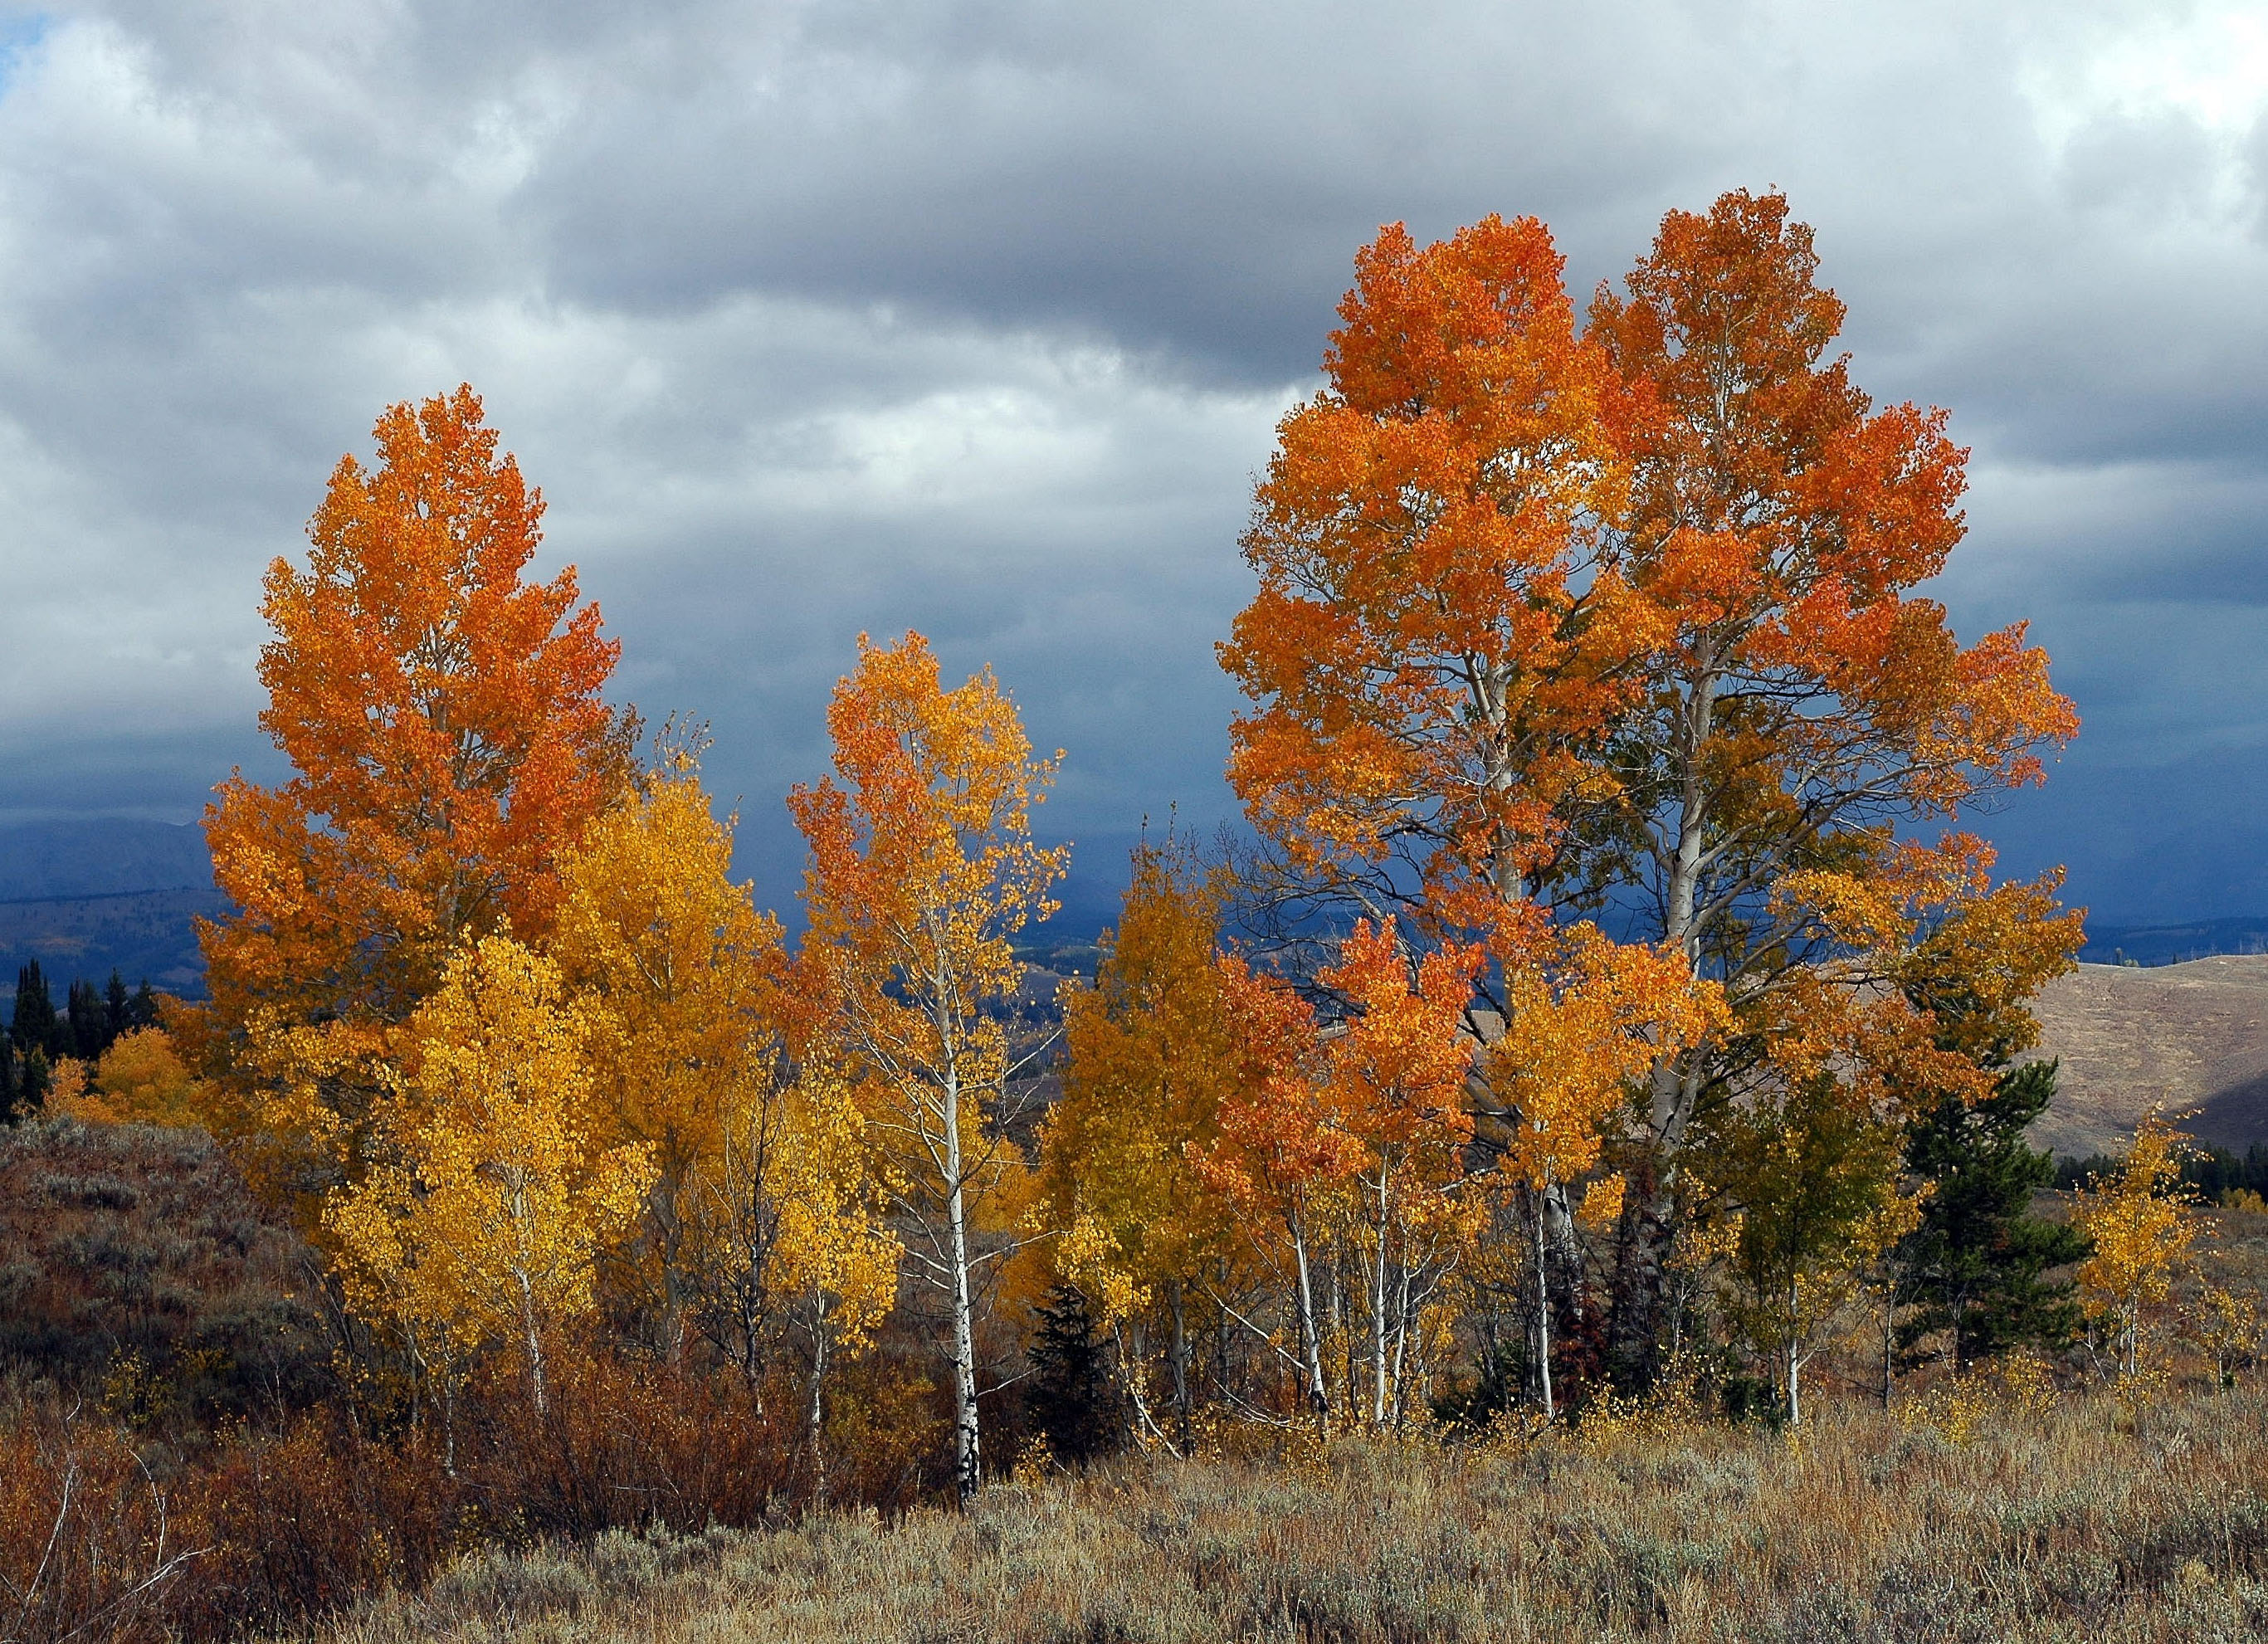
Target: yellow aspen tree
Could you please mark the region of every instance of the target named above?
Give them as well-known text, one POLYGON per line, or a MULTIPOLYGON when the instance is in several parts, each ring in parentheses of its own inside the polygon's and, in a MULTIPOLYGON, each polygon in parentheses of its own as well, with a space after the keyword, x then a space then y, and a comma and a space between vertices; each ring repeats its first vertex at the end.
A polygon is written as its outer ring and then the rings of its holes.
POLYGON ((59 1061, 44 1105, 49 1115, 101 1124, 140 1124, 180 1128, 202 1124, 208 1089, 189 1070, 162 1028, 150 1026, 122 1033, 92 1066, 69 1057, 59 1061))
POLYGON ((636 1240, 613 1278, 658 1329, 658 1345, 673 1359, 681 1352, 692 1300, 688 1200, 697 1174, 724 1153, 727 1130, 752 1115, 762 1138, 771 1137, 789 1072, 779 1010, 786 962, 778 921, 756 909, 748 887, 731 881, 732 825, 715 817, 688 748, 672 748, 642 786, 593 822, 561 860, 562 898, 549 951, 589 1018, 593 1118, 611 1140, 650 1146, 657 1172, 636 1240))
POLYGON ((2144 1116, 2126 1159, 2116 1176, 2092 1183, 2078 1195, 2073 1224, 2093 1242, 2093 1253, 2077 1272, 2082 1302, 2090 1316, 2108 1322, 2113 1330, 2119 1369, 2131 1377, 2139 1368, 2144 1313, 2169 1295, 2176 1276, 2204 1229, 2180 1178, 2181 1158, 2188 1139, 2158 1111, 2144 1116))
POLYGON ((1352 1176, 1367 1298, 1371 1426, 1381 1429, 1401 1415, 1405 1370, 1418 1320, 1434 1288, 1479 1228, 1484 1206, 1463 1191, 1472 1124, 1464 1106, 1465 1082, 1476 1046, 1460 1029, 1482 955, 1477 947, 1445 946, 1412 962, 1390 921, 1359 924, 1317 979, 1345 1002, 1344 1022, 1328 1042, 1328 1106, 1359 1150, 1352 1176))
POLYGON ((389 1097, 379 1113, 384 1161, 332 1193, 324 1220, 343 1251, 349 1298, 359 1310, 439 1334, 459 1353, 497 1341, 521 1353, 534 1407, 549 1407, 543 1338, 555 1324, 592 1309, 597 1253, 631 1226, 656 1176, 649 1144, 593 1146, 588 1014, 568 997, 553 962, 504 937, 490 937, 455 956, 438 989, 409 1023, 413 1058, 388 1073, 389 1097))
POLYGON ((836 777, 793 790, 789 804, 810 848, 805 897, 810 928, 805 958, 833 1016, 828 1028, 862 1095, 901 1210, 918 1235, 909 1252, 920 1275, 946 1295, 955 1412, 955 1478, 961 1500, 971 1500, 981 1480, 975 1331, 976 1270, 1003 1252, 975 1249, 977 1220, 1020 1174, 1023 1162, 1005 1125, 1017 1065, 1003 1015, 1023 980, 1009 940, 1027 923, 1054 911, 1046 891, 1067 867, 1068 847, 1045 851, 1031 840, 1030 813, 1052 781, 1058 760, 1035 760, 1014 706, 988 670, 946 691, 927 641, 913 632, 892 647, 860 638, 858 670, 837 683, 828 713, 836 777))
MULTIPOLYGON (((1539 1398, 1546 1421, 1554 1419, 1548 1204, 1598 1165, 1606 1128, 1626 1108, 1633 1084, 1646 1075, 1666 1048, 1696 1042, 1723 1021, 1722 997, 1694 984, 1675 956, 1656 949, 1616 947, 1587 923, 1557 934, 1552 963, 1516 966, 1506 977, 1506 1026, 1483 1062, 1500 1178, 1523 1190, 1530 1225, 1536 1301, 1535 1334, 1539 1398)), ((1589 1193, 1583 1202, 1589 1220, 1620 1210, 1624 1180, 1616 1176, 1609 1194, 1589 1193)))
POLYGON ((728 1131, 724 1155, 699 1177, 695 1212, 706 1250, 728 1251, 733 1273, 749 1291, 800 1299, 811 1365, 806 1408, 807 1441, 825 1490, 826 1376, 834 1356, 863 1351, 895 1306, 905 1247, 884 1220, 890 1178, 876 1172, 866 1119, 839 1066, 814 1057, 784 1091, 776 1139, 767 1146, 762 1116, 749 1110, 728 1131), (766 1213, 771 1218, 769 1239, 762 1233, 766 1213))
MULTIPOLYGON (((1217 1135, 1219 1107, 1235 1074, 1234 1036, 1216 955, 1219 936, 1218 896, 1183 844, 1138 848, 1118 927, 1106 933, 1094 983, 1065 984, 1063 1091, 1042 1125, 1042 1152, 1049 1217, 1061 1230, 1056 1257, 1064 1275, 1094 1298, 1107 1323, 1134 1326, 1162 1303, 1169 1336, 1168 1364, 1178 1439, 1186 1449, 1191 1416, 1189 1298, 1228 1245, 1215 1204, 1188 1156, 1217 1135)), ((1138 1417, 1152 1437, 1138 1335, 1127 1369, 1138 1417)))
POLYGON ((657 1168, 637 1238, 616 1265, 620 1280, 659 1325, 659 1345, 674 1357, 691 1327, 759 1385, 787 1312, 798 1313, 810 1341, 812 1441, 816 1453, 830 1349, 861 1343, 890 1304, 901 1247, 881 1227, 877 1188, 864 1167, 864 1129, 845 1083, 819 1056, 805 1067, 796 1055, 811 1013, 798 1003, 776 918, 755 908, 750 887, 730 878, 734 818, 718 819, 697 774, 697 737, 673 743, 643 786, 593 824, 561 865, 563 893, 551 950, 590 1019, 594 1117, 606 1141, 650 1147, 657 1168))

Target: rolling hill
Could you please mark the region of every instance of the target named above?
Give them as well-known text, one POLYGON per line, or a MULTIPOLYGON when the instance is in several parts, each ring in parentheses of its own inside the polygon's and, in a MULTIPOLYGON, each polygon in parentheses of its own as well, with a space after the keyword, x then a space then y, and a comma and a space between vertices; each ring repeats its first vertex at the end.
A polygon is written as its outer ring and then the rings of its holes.
POLYGON ((2154 1102, 2187 1117, 2183 1126, 2201 1140, 2242 1152, 2253 1141, 2268 1141, 2268 955, 2213 956, 2157 967, 2087 963, 2045 988, 2036 1007, 2044 1035, 2036 1056, 2057 1058, 2061 1065, 2057 1098, 2032 1131, 2033 1143, 2072 1157, 2121 1150, 2138 1119, 2154 1102))

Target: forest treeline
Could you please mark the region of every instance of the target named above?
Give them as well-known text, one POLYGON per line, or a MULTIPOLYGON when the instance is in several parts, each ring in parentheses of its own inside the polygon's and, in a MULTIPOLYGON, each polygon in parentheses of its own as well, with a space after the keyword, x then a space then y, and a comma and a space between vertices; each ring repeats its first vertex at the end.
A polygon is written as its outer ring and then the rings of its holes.
MULTIPOLYGON (((1059 1035, 1029 1010, 1014 943, 1048 916, 1069 855, 1033 831, 1057 770, 989 668, 951 684, 924 638, 866 638, 827 708, 833 769, 786 796, 807 848, 799 939, 731 869, 733 827, 702 786, 697 726, 650 727, 603 695, 620 655, 571 571, 529 580, 543 509, 468 387, 380 417, 373 464, 342 458, 309 528, 310 554, 268 572, 261 722, 293 774, 225 782, 205 819, 217 881, 236 910, 202 927, 210 999, 175 1002, 48 1097, 36 1147, 85 1150, 85 1127, 158 1124, 207 1132, 299 1276, 277 1290, 301 1358, 200 1407, 162 1390, 215 1368, 188 1339, 102 1381, 104 1408, 232 1487, 202 1499, 208 1586, 275 1613, 423 1568, 467 1537, 758 1515, 793 1499, 969 1498, 1004 1467, 1139 1445, 1187 1454, 1217 1433, 1527 1434, 1668 1391, 1727 1414, 1804 1421, 1820 1353, 1887 1403, 1901 1375, 2029 1350, 2131 1377, 2148 1369, 2199 1227, 2163 1119, 2077 1195, 2068 1224, 2035 1210, 2053 1167, 2022 1139, 2053 1090, 2027 1003, 2081 940, 2054 876, 2010 882, 1962 818, 2041 776, 2078 722, 2020 623, 1963 646, 1923 593, 1961 537, 1964 459, 1940 410, 1872 402, 1834 349, 1844 313, 1780 195, 1739 193, 1665 221, 1627 279, 1578 310, 1543 224, 1491 217, 1429 247, 1392 226, 1360 253, 1317 394, 1285 416, 1242 545, 1257 587, 1219 654, 1243 696, 1229 756, 1249 842, 1145 841, 1093 978, 1064 987, 1059 1035), (295 1575, 240 1516, 285 1490, 309 1549, 295 1575)), ((2250 1354, 2257 1298, 2214 1292, 2191 1320, 2229 1374, 2250 1354)), ((17 1457, 64 1455, 67 1426, 24 1417, 17 1457)))
POLYGON ((82 977, 70 982, 60 1010, 39 960, 33 958, 18 969, 7 1031, 0 1039, 0 1124, 40 1110, 53 1088, 56 1066, 64 1064, 66 1091, 73 1091, 124 1036, 158 1026, 158 1000, 145 977, 131 993, 115 968, 103 987, 82 977))

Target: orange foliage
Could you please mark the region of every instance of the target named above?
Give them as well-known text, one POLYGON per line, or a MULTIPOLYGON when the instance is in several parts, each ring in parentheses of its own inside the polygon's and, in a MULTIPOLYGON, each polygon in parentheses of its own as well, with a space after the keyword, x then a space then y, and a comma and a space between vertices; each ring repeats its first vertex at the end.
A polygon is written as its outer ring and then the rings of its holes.
POLYGON ((556 857, 626 783, 631 723, 600 698, 619 647, 600 636, 597 607, 579 603, 572 569, 543 584, 522 578, 538 543, 541 504, 482 421, 479 398, 465 387, 452 396, 392 407, 377 422, 378 467, 342 457, 309 529, 313 552, 305 572, 279 559, 269 570, 263 613, 275 634, 259 660, 269 702, 260 720, 295 770, 276 789, 232 776, 205 817, 217 882, 239 911, 200 927, 213 1003, 169 1018, 195 1057, 227 1076, 227 1129, 265 1132, 316 1176, 353 1172, 363 1116, 379 1087, 368 1062, 437 984, 455 945, 507 929, 524 940, 543 933, 558 895, 556 857))
POLYGON ((1422 251, 1397 224, 1363 250, 1325 362, 1330 387, 1285 417, 1243 548, 1262 584, 1220 652, 1255 708, 1233 724, 1230 778, 1255 819, 1308 872, 1379 877, 1395 857, 1416 859, 1428 922, 1498 935, 1527 881, 1552 873, 1571 811, 1612 790, 1599 741, 1633 689, 1627 662, 1647 643, 1646 616, 1606 557, 1601 524, 1621 512, 1628 476, 1608 415, 1616 387, 1603 350, 1576 336, 1559 256, 1540 222, 1491 218, 1422 251))
MULTIPOLYGON (((1727 194, 1705 217, 1673 211, 1620 299, 1602 287, 1588 327, 1630 385, 1619 424, 1633 479, 1617 562, 1653 616, 1647 711, 1630 727, 1654 769, 1626 791, 1649 807, 1636 816, 1665 889, 1666 937, 1698 955, 1701 925, 1729 918, 1733 885, 1778 885, 1789 925, 1764 927, 1758 945, 1808 926, 1836 936, 1834 907, 1809 908, 1783 879, 1815 867, 1849 871, 1819 851, 1823 840, 1878 831, 1883 813, 1950 817, 1984 792, 2041 779, 2040 747, 2068 741, 2078 726, 2071 704, 2048 687, 2046 659, 2014 625, 1962 650, 1946 624, 1944 608, 1911 591, 1940 571, 1961 535, 1965 454, 1945 437, 1946 413, 1903 405, 1875 410, 1837 358, 1821 363, 1845 312, 1832 292, 1817 286, 1810 230, 1788 221, 1783 196, 1727 194)), ((1857 868, 1859 878, 1901 867, 1886 830, 1874 832, 1874 865, 1857 868)))

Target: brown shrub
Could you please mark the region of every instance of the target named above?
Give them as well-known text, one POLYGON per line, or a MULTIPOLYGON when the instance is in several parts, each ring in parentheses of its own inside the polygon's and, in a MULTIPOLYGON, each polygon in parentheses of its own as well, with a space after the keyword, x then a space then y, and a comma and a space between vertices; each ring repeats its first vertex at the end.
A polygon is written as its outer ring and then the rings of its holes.
POLYGON ((0 1372, 20 1382, 48 1381, 64 1394, 107 1400, 136 1426, 166 1432, 254 1409, 274 1415, 306 1404, 328 1387, 328 1346, 305 1294, 312 1286, 306 1248, 292 1230, 254 1199, 241 1178, 204 1132, 51 1120, 0 1130, 0 1372))
POLYGON ((165 1609, 211 1549, 196 1542, 197 1525, 181 1522, 166 1490, 124 1432, 107 1423, 82 1423, 19 1409, 0 1427, 0 1640, 11 1644, 93 1637, 126 1640, 163 1637, 165 1609))

